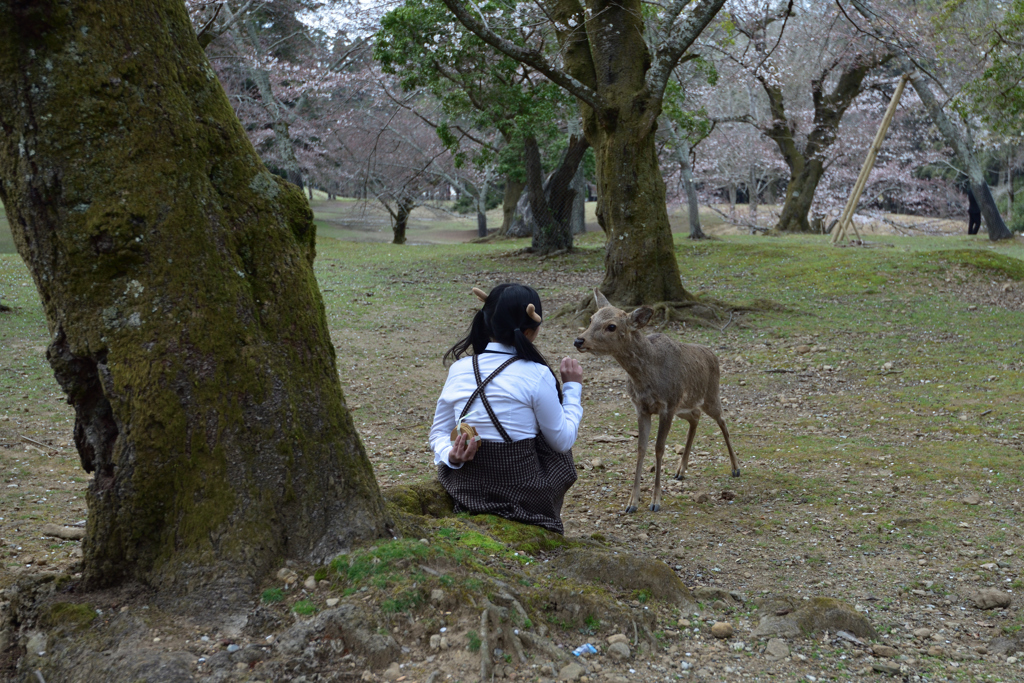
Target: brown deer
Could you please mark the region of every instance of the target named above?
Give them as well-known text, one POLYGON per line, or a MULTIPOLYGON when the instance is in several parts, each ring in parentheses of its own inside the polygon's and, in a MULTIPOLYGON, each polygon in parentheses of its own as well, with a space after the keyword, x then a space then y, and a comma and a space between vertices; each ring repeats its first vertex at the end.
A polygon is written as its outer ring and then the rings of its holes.
POLYGON ((690 452, 701 410, 716 421, 722 432, 730 456, 733 478, 741 475, 722 414, 723 410, 719 396, 720 371, 717 356, 706 346, 680 343, 663 334, 644 335, 641 330, 651 319, 654 310, 644 305, 630 313, 612 306, 602 293, 595 290, 595 300, 599 308, 593 316, 590 325, 573 344, 579 351, 612 356, 627 373, 627 391, 636 409, 638 420, 638 456, 633 489, 626 512, 636 512, 639 501, 641 473, 651 429, 651 415, 659 415, 659 427, 655 448, 656 462, 654 492, 650 510, 660 510, 662 461, 667 439, 674 417, 679 416, 689 422, 686 444, 674 479, 681 480, 685 477, 690 452))

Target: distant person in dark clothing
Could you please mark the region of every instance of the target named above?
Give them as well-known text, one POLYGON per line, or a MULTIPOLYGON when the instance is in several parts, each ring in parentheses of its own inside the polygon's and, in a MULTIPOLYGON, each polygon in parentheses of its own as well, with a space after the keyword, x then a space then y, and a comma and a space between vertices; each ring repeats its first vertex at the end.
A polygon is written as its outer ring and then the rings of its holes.
POLYGON ((981 223, 981 214, 980 207, 971 189, 968 186, 967 193, 969 202, 968 215, 968 235, 974 235, 978 234, 981 223))

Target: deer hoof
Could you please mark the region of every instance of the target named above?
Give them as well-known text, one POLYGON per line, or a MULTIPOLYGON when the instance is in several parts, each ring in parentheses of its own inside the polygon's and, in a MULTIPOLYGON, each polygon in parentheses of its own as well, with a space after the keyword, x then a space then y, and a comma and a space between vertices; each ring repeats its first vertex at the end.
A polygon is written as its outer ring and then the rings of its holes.
POLYGON ((734 478, 738 478, 741 474, 739 469, 734 469, 730 475, 734 478))
POLYGON ((678 481, 683 481, 685 480, 685 476, 686 475, 677 473, 673 478, 678 481))
POLYGON ((628 505, 625 511, 627 513, 632 513, 636 512, 638 508, 637 507, 636 505, 628 505))
POLYGON ((649 508, 651 511, 656 512, 660 510, 660 505, 658 504, 651 504, 649 508))

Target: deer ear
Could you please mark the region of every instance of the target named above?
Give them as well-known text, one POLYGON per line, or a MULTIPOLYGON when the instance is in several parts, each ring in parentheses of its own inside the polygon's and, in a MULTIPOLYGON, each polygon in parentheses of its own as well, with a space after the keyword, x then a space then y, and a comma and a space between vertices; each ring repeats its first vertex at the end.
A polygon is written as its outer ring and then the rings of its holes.
POLYGON ((634 329, 640 329, 647 325, 653 316, 654 310, 648 306, 641 306, 633 311, 629 317, 630 326, 634 329))
POLYGON ((595 301, 598 309, 602 308, 607 307, 611 305, 607 298, 598 290, 598 289, 594 289, 594 293, 595 301))

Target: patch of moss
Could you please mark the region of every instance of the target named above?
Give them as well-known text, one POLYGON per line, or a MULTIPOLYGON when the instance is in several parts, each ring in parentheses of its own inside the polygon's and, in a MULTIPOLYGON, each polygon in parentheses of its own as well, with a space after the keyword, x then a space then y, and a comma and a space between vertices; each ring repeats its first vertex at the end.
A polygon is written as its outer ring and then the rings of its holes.
POLYGON ((271 588, 264 591, 261 596, 262 602, 267 604, 281 602, 284 598, 283 590, 279 588, 271 588))
POLYGON ((490 537, 475 531, 467 531, 461 535, 458 541, 459 544, 478 550, 491 553, 500 553, 506 550, 504 545, 490 537))
POLYGON ((44 623, 50 627, 59 628, 70 628, 74 630, 79 630, 88 626, 99 614, 88 604, 76 603, 55 603, 49 607, 44 616, 44 623))
POLYGON ((940 260, 950 263, 968 266, 981 270, 997 273, 1002 276, 1017 281, 1024 280, 1024 261, 998 253, 986 250, 972 249, 958 249, 923 253, 919 258, 931 261, 940 260))
POLYGON ((309 600, 302 600, 295 603, 292 608, 292 611, 303 616, 309 616, 317 612, 318 610, 315 604, 309 600))
POLYGON ((415 515, 422 515, 441 518, 451 516, 454 512, 454 504, 448 493, 436 479, 430 479, 407 485, 393 486, 382 493, 386 502, 404 512, 415 515))
POLYGON ((573 542, 568 540, 563 536, 534 525, 525 524, 490 515, 478 515, 469 518, 476 524, 485 528, 489 534, 498 540, 518 551, 534 555, 539 552, 553 550, 557 548, 575 546, 573 542))

